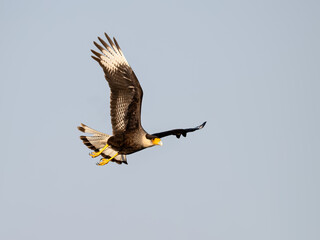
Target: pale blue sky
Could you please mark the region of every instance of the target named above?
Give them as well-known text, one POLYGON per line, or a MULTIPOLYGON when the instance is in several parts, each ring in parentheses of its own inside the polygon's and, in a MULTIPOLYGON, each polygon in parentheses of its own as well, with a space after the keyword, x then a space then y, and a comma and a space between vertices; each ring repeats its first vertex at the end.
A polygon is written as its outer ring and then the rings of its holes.
POLYGON ((0 170, 0 239, 12 240, 63 239, 141 239, 190 239, 249 240, 320 239, 320 179, 319 175, 320 143, 320 67, 320 5, 318 1, 229 1, 0 1, 0 35, 0 122, 3 127, 0 142, 2 152, 0 170), (89 56, 94 41, 105 32, 116 37, 127 59, 137 75, 144 90, 142 121, 144 128, 151 133, 178 127, 192 127, 208 120, 206 128, 182 139, 164 138, 164 147, 156 147, 128 156, 128 166, 112 164, 99 168, 88 155, 90 151, 81 143, 76 126, 81 122, 107 133, 111 133, 109 110, 109 90, 101 69, 89 56))

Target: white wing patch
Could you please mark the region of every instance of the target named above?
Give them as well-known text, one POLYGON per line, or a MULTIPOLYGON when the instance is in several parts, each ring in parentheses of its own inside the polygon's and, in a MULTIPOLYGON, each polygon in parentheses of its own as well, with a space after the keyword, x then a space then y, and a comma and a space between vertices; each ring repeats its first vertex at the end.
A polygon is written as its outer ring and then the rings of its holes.
POLYGON ((119 66, 122 65, 127 65, 129 68, 129 65, 121 50, 121 49, 114 45, 114 44, 110 38, 105 34, 111 46, 111 47, 107 44, 100 38, 99 39, 100 41, 106 49, 103 48, 95 43, 95 44, 100 50, 104 55, 100 55, 100 62, 103 66, 107 68, 107 70, 113 72, 117 71, 119 66))
POLYGON ((131 78, 132 70, 120 48, 116 40, 115 39, 111 40, 109 36, 105 34, 109 44, 99 37, 98 38, 101 44, 94 42, 94 44, 101 52, 97 52, 93 50, 90 51, 96 56, 92 56, 103 68, 105 72, 105 76, 109 84, 111 91, 111 99, 110 103, 111 113, 111 118, 113 130, 113 135, 120 131, 125 131, 129 120, 126 117, 129 106, 135 93, 135 84, 131 78))

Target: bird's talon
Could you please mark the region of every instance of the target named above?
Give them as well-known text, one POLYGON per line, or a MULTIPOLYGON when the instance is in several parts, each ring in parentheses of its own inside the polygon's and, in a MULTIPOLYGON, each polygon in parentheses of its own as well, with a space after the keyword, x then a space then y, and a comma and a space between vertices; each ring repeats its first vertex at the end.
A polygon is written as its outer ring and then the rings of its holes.
POLYGON ((94 158, 100 155, 109 145, 107 143, 101 150, 97 152, 93 152, 89 154, 92 158, 94 158))
POLYGON ((97 152, 93 152, 89 154, 92 158, 94 158, 98 156, 100 154, 95 153, 97 152))
POLYGON ((98 166, 102 166, 108 164, 111 159, 107 159, 103 158, 100 160, 101 161, 97 163, 98 166))
MULTIPOLYGON (((156 133, 149 135, 141 128, 140 111, 142 99, 142 89, 136 76, 132 72, 131 68, 124 56, 116 40, 112 41, 106 33, 105 34, 110 46, 103 40, 99 36, 99 39, 104 48, 94 41, 94 45, 102 52, 102 54, 92 50, 91 51, 95 56, 91 57, 99 63, 105 73, 111 92, 111 121, 113 130, 120 134, 119 140, 124 139, 120 156, 113 161, 126 163, 126 155, 124 154, 127 150, 132 153, 154 145, 162 145, 160 138, 165 137, 170 135, 174 135, 178 138, 187 136, 187 133, 201 129, 205 126, 206 122, 194 128, 178 129, 173 129, 168 131, 156 133)), ((93 136, 81 136, 80 139, 92 150, 96 151, 89 154, 93 159, 102 154, 105 157, 109 157, 109 159, 102 158, 97 164, 99 166, 105 165, 117 156, 119 152, 113 149, 113 143, 118 142, 118 137, 104 134, 90 128, 83 124, 77 128, 83 132, 93 134, 93 136), (108 147, 109 137, 110 139, 110 149, 108 147), (113 154, 116 152, 115 156, 110 156, 111 152, 113 154), (103 144, 106 144, 103 148, 103 144)))

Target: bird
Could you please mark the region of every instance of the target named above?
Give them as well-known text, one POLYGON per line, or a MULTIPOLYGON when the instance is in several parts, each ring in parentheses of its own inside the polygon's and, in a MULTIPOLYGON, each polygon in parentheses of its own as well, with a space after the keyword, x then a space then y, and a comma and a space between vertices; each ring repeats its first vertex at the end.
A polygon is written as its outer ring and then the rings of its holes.
POLYGON ((106 134, 93 129, 82 123, 78 128, 83 133, 89 134, 89 136, 80 136, 80 138, 87 147, 95 152, 88 154, 93 158, 103 156, 96 165, 101 166, 108 164, 111 161, 120 164, 127 164, 127 155, 131 154, 150 147, 158 145, 162 146, 161 138, 172 135, 178 138, 182 136, 186 137, 187 133, 199 130, 205 126, 206 122, 194 128, 176 129, 157 133, 149 134, 145 131, 141 124, 141 107, 143 95, 143 91, 137 77, 127 61, 118 43, 115 38, 111 39, 108 34, 104 33, 108 43, 98 36, 99 44, 95 40, 93 43, 100 52, 91 49, 93 59, 98 62, 103 70, 105 77, 110 89, 110 110, 112 130, 112 135, 106 134))

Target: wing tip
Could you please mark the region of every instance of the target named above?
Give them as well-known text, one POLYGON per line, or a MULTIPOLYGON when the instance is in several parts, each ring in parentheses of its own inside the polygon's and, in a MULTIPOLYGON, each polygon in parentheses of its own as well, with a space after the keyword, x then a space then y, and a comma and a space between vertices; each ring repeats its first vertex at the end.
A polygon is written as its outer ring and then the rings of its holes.
POLYGON ((100 63, 100 59, 95 56, 92 55, 91 58, 98 62, 99 63, 100 63))
POLYGON ((207 121, 204 122, 196 128, 200 129, 204 128, 205 124, 206 126, 207 121))

